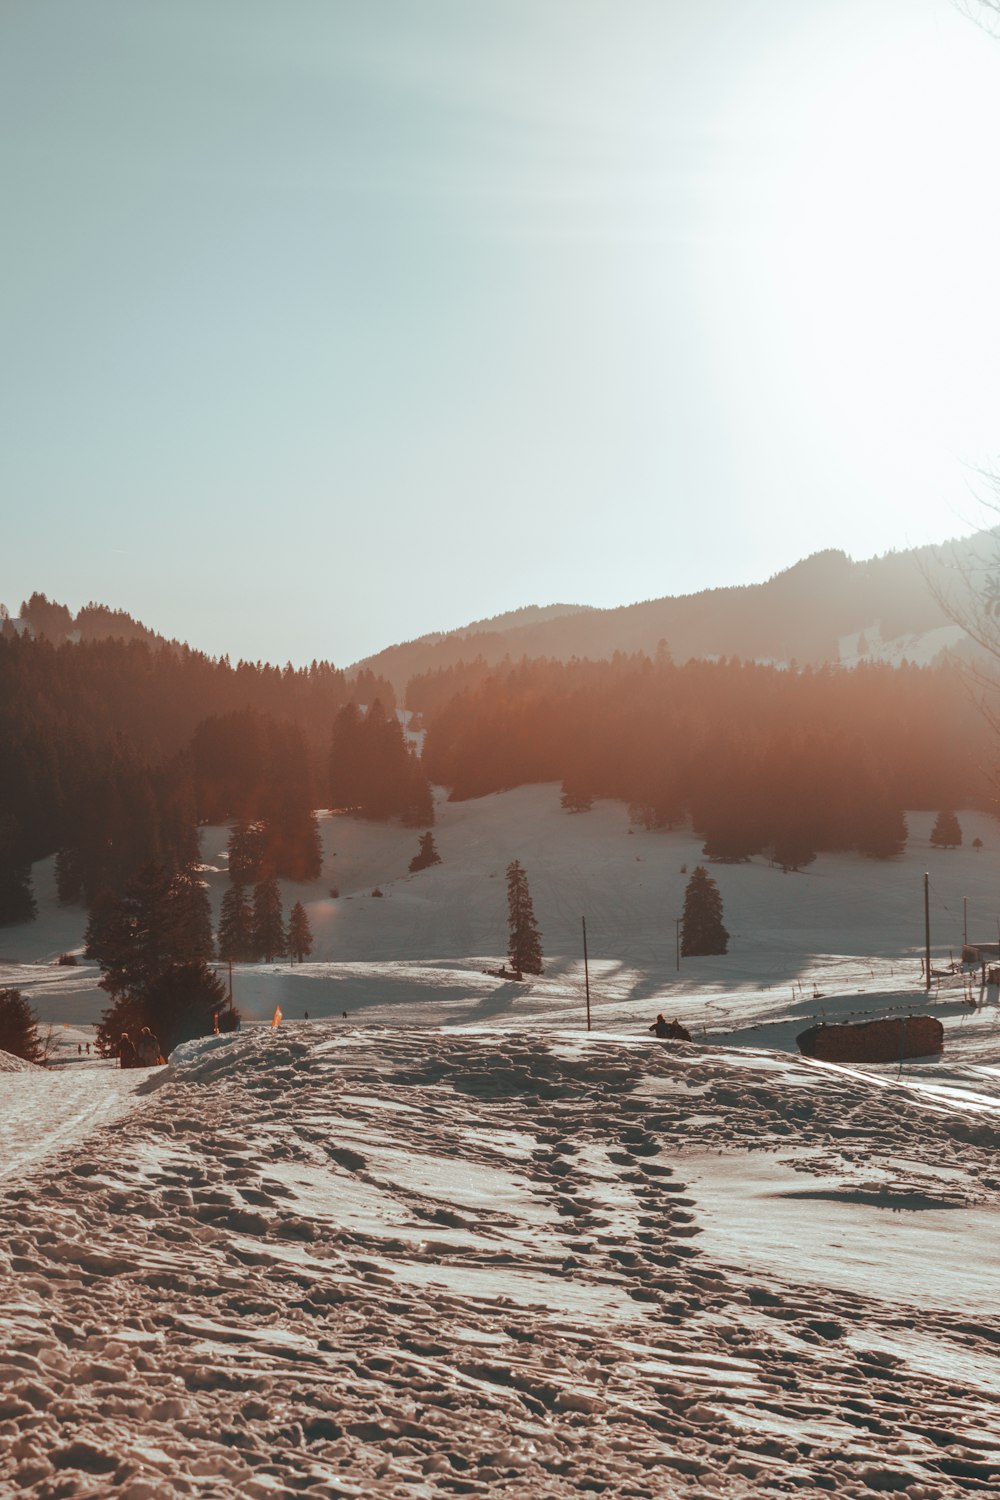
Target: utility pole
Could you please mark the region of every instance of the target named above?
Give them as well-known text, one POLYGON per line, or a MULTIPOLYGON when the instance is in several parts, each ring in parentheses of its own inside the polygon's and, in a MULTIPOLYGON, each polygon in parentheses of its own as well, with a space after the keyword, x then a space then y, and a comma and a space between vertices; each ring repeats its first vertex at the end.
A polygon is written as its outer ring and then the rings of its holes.
POLYGON ((924 873, 924 904, 926 972, 925 987, 928 994, 931 988, 931 958, 930 935, 929 906, 929 872, 924 873))
POLYGON ((967 896, 963 896, 963 948, 967 948, 968 944, 967 915, 967 908, 968 900, 967 896))
POLYGON ((679 973, 680 967, 681 946, 680 937, 680 930, 682 917, 675 918, 676 942, 676 968, 679 973))
POLYGON ((590 995, 586 921, 585 916, 581 918, 582 928, 583 945, 585 976, 587 1031, 591 1031, 591 1018, 590 995))

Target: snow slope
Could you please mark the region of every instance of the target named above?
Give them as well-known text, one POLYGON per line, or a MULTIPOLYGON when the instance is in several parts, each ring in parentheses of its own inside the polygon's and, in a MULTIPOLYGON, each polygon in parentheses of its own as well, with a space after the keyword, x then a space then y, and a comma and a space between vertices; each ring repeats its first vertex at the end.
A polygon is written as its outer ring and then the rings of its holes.
MULTIPOLYGON (((146 1076, 89 1069, 94 1091, 119 1081, 119 1117, 66 1141, 60 1155, 21 1163, 0 1186, 7 1235, 0 1248, 5 1321, 0 1329, 0 1492, 38 1497, 389 1496, 627 1497, 903 1494, 915 1500, 992 1492, 1000 1480, 998 1169, 1000 1117, 994 1061, 980 1096, 936 1095, 887 1069, 865 1074, 762 1051, 679 1045, 575 1030, 356 1026, 331 1021, 262 1028, 181 1048, 169 1066, 146 1076)), ((47 1074, 21 1074, 48 1114, 47 1074)))

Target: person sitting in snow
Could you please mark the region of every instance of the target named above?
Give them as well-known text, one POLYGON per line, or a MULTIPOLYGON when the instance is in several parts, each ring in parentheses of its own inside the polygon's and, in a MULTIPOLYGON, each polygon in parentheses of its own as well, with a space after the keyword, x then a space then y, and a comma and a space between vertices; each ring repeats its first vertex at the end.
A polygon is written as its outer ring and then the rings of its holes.
POLYGON ((122 1032, 118 1048, 118 1054, 119 1064, 122 1069, 135 1067, 137 1063, 136 1049, 127 1032, 122 1032))
POLYGON ((159 1061, 160 1051, 158 1040, 152 1033, 149 1027, 145 1026, 141 1031, 138 1041, 137 1050, 137 1062, 139 1066, 149 1067, 157 1065, 159 1061))
POLYGON ((647 1029, 661 1039, 682 1040, 691 1041, 690 1033, 675 1018, 672 1022, 667 1023, 662 1013, 658 1013, 656 1021, 647 1029))

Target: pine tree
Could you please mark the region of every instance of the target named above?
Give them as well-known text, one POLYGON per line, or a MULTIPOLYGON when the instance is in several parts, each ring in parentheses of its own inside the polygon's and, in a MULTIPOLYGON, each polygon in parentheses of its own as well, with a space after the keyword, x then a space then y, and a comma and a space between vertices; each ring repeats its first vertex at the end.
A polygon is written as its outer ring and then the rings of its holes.
POLYGON ((241 882, 230 885, 223 896, 218 933, 218 951, 221 959, 238 962, 251 961, 255 956, 253 938, 253 909, 248 896, 247 889, 241 882))
POLYGON ((564 778, 561 789, 560 804, 563 809, 574 813, 591 810, 593 803, 593 795, 588 782, 580 773, 571 773, 564 778))
POLYGON ((119 900, 107 895, 92 908, 86 934, 86 955, 97 960, 104 972, 99 985, 113 995, 128 993, 136 996, 172 964, 212 957, 213 949, 210 908, 206 886, 189 869, 172 874, 162 865, 150 862, 133 876, 119 900))
POLYGON ((40 1063, 44 1060, 45 1050, 39 1036, 36 1016, 19 990, 12 988, 0 989, 0 1051, 33 1063, 40 1063))
POLYGON ((936 847, 951 848, 962 846, 963 838, 960 822, 953 811, 948 810, 939 812, 930 836, 930 843, 936 847))
POLYGON ((418 852, 409 863, 409 870, 412 874, 441 862, 441 858, 435 844, 433 833, 429 831, 422 835, 419 841, 418 852))
POLYGON ((189 962, 168 965, 140 994, 118 996, 102 1017, 98 1032, 98 1049, 105 1057, 115 1053, 122 1030, 134 1035, 144 1026, 149 1026, 159 1041, 162 1053, 166 1056, 181 1042, 212 1034, 217 1023, 220 1031, 232 1031, 239 1025, 239 1014, 232 1006, 225 988, 211 968, 202 959, 189 962))
POLYGON ((26 864, 0 864, 0 926, 31 922, 37 918, 37 907, 33 893, 31 867, 26 864))
POLYGON ((718 886, 703 866, 697 866, 691 876, 686 887, 682 927, 681 951, 684 956, 701 956, 727 953, 729 935, 722 922, 723 908, 718 886))
POLYGON ((786 827, 777 834, 770 851, 773 862, 781 867, 782 872, 799 871, 816 859, 816 852, 807 833, 794 827, 786 827))
POLYGON ((37 909, 33 893, 31 866, 24 857, 25 843, 19 822, 12 814, 1 814, 0 819, 0 926, 17 924, 36 920, 37 909))
POLYGON ((277 878, 272 876, 256 884, 254 891, 253 914, 253 945, 257 957, 264 962, 271 962, 285 951, 285 936, 281 896, 277 878))
POLYGON ((198 878, 191 869, 178 871, 171 882, 170 899, 171 918, 174 931, 171 946, 171 960, 183 962, 214 958, 211 907, 206 883, 198 878))
POLYGON ((305 909, 300 901, 296 901, 290 913, 286 938, 286 950, 290 958, 302 963, 305 957, 311 954, 313 949, 313 936, 305 909))
POLYGON ((172 876, 161 864, 149 863, 133 875, 120 899, 107 896, 92 907, 85 938, 85 955, 98 961, 103 971, 100 986, 113 995, 138 992, 175 960, 176 928, 171 907, 172 876))
POLYGON ((55 865, 55 876, 58 899, 61 904, 69 904, 78 900, 82 893, 83 882, 79 851, 72 847, 65 847, 58 850, 55 865))
POLYGON ((866 817, 860 824, 856 838, 856 846, 859 852, 871 858, 888 859, 897 857, 903 852, 907 838, 907 824, 902 810, 887 803, 882 803, 868 809, 866 817))
POLYGON ((525 872, 519 862, 515 860, 507 867, 508 919, 509 938, 508 955, 512 968, 519 974, 542 974, 542 965, 541 937, 535 920, 532 901, 525 872))
POLYGON ((229 869, 230 879, 235 883, 251 885, 261 880, 266 851, 266 831, 263 822, 257 821, 252 823, 240 822, 233 828, 228 841, 229 869))
POLYGON ((291 867, 284 871, 289 878, 301 881, 318 880, 322 872, 322 843, 318 819, 314 811, 306 808, 297 819, 291 833, 294 850, 294 855, 291 867))
POLYGON ((414 827, 433 823, 435 816, 432 789, 419 759, 412 749, 406 748, 406 770, 402 780, 403 790, 399 817, 405 826, 414 827))
POLYGON ((421 761, 408 747, 395 711, 388 714, 377 697, 363 716, 353 702, 344 707, 335 719, 330 756, 329 798, 331 807, 355 810, 365 817, 377 820, 398 817, 409 826, 426 826, 433 822, 434 813, 431 789, 421 761))
POLYGON ((363 720, 356 703, 350 702, 342 708, 335 719, 330 753, 328 794, 330 807, 336 809, 349 809, 358 806, 362 798, 364 773, 363 720))

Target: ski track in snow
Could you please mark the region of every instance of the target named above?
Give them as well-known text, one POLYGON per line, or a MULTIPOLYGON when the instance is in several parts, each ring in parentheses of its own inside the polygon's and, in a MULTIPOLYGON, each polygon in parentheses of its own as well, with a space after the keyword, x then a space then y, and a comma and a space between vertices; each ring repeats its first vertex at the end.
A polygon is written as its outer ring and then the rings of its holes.
POLYGON ((0 1115, 4 1124, 0 1139, 0 1181, 15 1177, 96 1127, 110 1122, 131 1108, 136 1087, 140 1081, 140 1074, 95 1067, 86 1071, 60 1072, 30 1069, 0 1075, 0 1115))
POLYGON ((991 1099, 936 1094, 891 1070, 851 1071, 780 1056, 559 1032, 350 1027, 310 1023, 191 1045, 150 1076, 100 1070, 4 1077, 25 1091, 11 1130, 29 1142, 4 1158, 3 1329, 0 1342, 0 1493, 56 1500, 82 1497, 387 1496, 619 1497, 905 1494, 911 1500, 995 1492, 1000 1481, 999 1270, 994 1243, 1000 1192, 1000 1109, 991 1099), (41 1121, 55 1126, 46 1160, 31 1146, 31 1096, 41 1121), (939 1256, 913 1277, 914 1225, 939 1256), (86 1101, 103 1088, 111 1120, 86 1101))

